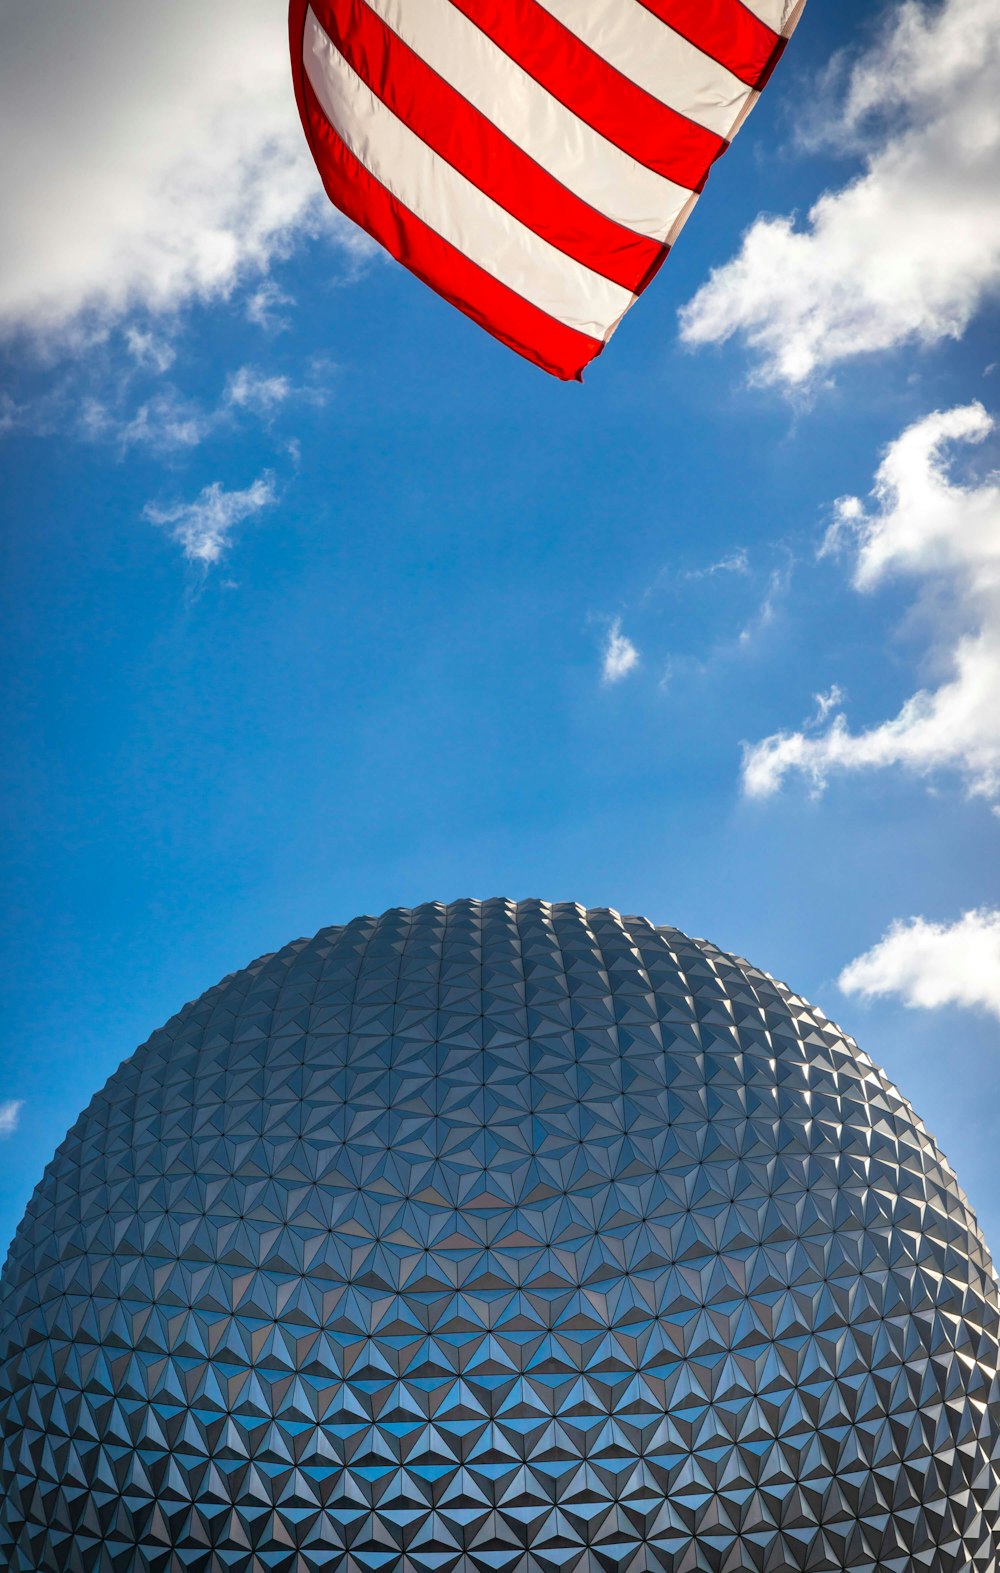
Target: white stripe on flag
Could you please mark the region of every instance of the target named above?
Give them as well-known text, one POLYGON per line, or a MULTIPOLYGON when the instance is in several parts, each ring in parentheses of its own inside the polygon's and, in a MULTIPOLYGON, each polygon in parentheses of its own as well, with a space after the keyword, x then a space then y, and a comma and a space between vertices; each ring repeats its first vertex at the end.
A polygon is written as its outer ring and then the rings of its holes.
POLYGON ((368 0, 372 10, 431 68, 555 179, 593 208, 642 236, 665 242, 691 196, 691 192, 643 166, 569 111, 447 0, 368 0))
POLYGON ((303 55, 306 73, 328 121, 358 160, 399 202, 477 265, 553 318, 593 338, 604 341, 634 299, 631 293, 565 255, 506 212, 424 143, 367 86, 338 51, 310 9, 307 19, 303 55))
POLYGON ((661 102, 720 136, 727 137, 735 120, 739 117, 750 89, 731 72, 673 30, 637 0, 542 0, 545 9, 609 64, 661 102))
POLYGON ((787 37, 793 30, 804 7, 805 0, 742 0, 746 7, 750 11, 774 31, 787 37))

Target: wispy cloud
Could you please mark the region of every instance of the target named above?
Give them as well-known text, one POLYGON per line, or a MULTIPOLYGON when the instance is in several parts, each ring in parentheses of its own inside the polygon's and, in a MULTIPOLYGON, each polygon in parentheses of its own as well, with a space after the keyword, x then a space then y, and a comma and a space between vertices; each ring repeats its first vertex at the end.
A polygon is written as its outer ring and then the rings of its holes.
POLYGON ((909 427, 888 449, 876 475, 869 507, 854 497, 842 499, 822 550, 853 553, 853 584, 859 591, 870 591, 893 577, 915 581, 928 647, 926 654, 946 676, 937 688, 921 688, 908 699, 895 717, 863 731, 851 732, 845 715, 836 709, 843 697, 838 689, 821 717, 825 730, 780 732, 744 748, 743 779, 748 795, 763 797, 776 792, 790 773, 801 773, 821 792, 831 773, 899 766, 921 775, 942 769, 958 770, 971 793, 1000 798, 1000 496, 997 478, 963 484, 950 475, 946 456, 951 443, 981 443, 994 427, 986 411, 979 403, 933 414, 909 427))
POLYGON ((28 423, 31 413, 27 406, 18 402, 8 392, 0 391, 0 437, 8 436, 15 432, 20 430, 28 423))
POLYGON ((832 684, 828 690, 814 695, 816 709, 812 718, 805 725, 812 727, 821 727, 832 713, 836 712, 846 698, 846 692, 839 684, 832 684))
POLYGON ((686 570, 682 576, 687 580, 698 580, 712 577, 721 573, 734 573, 740 575, 749 574, 749 556, 746 547, 740 547, 704 567, 686 570))
POLYGON ((124 338, 129 354, 138 366, 156 373, 163 373, 172 366, 176 358, 176 349, 168 337, 131 325, 125 331, 124 338))
POLYGON ((280 287, 273 279, 266 278, 246 297, 245 312, 248 320, 257 326, 272 332, 280 331, 288 326, 288 318, 282 308, 295 305, 294 298, 280 287))
POLYGON ((155 452, 165 453, 196 446, 203 442, 219 421, 217 412, 207 412, 195 401, 183 398, 173 387, 167 387, 140 403, 134 411, 126 415, 95 398, 85 399, 78 417, 78 433, 87 440, 112 442, 123 453, 134 447, 145 447, 155 452))
POLYGON ((268 374, 249 366, 242 366, 228 378, 225 397, 227 407, 245 410, 265 418, 270 415, 290 397, 294 390, 288 377, 278 374, 268 374))
POLYGON ((15 1132, 18 1127, 23 1100, 6 1100, 0 1102, 0 1139, 8 1137, 15 1132))
POLYGON ((864 153, 864 172, 842 188, 823 194, 801 228, 791 216, 759 217, 746 234, 738 256, 714 272, 681 313, 681 338, 690 345, 716 344, 740 335, 758 356, 758 380, 798 387, 841 361, 913 340, 925 344, 960 336, 983 301, 1000 287, 1000 93, 1000 9, 994 0, 947 0, 933 7, 908 0, 896 7, 881 41, 853 65, 837 113, 826 126, 826 140, 864 153))
POLYGON ((147 520, 167 530, 171 538, 179 544, 188 560, 206 568, 218 562, 231 544, 232 533, 236 526, 276 501, 276 492, 273 477, 266 472, 244 490, 226 491, 219 481, 211 483, 191 502, 164 507, 149 503, 143 513, 147 520))
POLYGON ((917 917, 894 923, 878 944, 849 964, 839 976, 839 986, 845 993, 866 998, 897 996, 910 1008, 936 1008, 947 1004, 985 1009, 1000 1018, 1000 909, 981 908, 967 912, 951 926, 917 917))
POLYGON ((614 684, 622 679, 639 664, 639 652, 631 640, 621 632, 621 619, 615 619, 608 630, 604 644, 602 668, 602 681, 606 684, 614 684))
MULTIPOLYGON (((107 442, 117 447, 122 455, 137 446, 162 455, 198 446, 215 433, 248 416, 269 423, 283 406, 296 401, 323 404, 327 393, 319 379, 296 385, 287 375, 244 364, 229 374, 217 405, 209 406, 183 395, 170 382, 136 405, 129 407, 130 384, 127 377, 110 378, 107 396, 90 395, 79 402, 63 392, 49 397, 45 406, 23 412, 25 420, 42 418, 47 410, 49 421, 61 403, 63 421, 83 440, 107 442)), ((0 435, 3 431, 4 407, 0 404, 0 435)))
POLYGON ((779 604, 788 591, 792 577, 792 565, 790 562, 782 567, 771 570, 764 594, 755 613, 739 632, 739 645, 745 649, 761 632, 769 627, 775 620, 779 604))

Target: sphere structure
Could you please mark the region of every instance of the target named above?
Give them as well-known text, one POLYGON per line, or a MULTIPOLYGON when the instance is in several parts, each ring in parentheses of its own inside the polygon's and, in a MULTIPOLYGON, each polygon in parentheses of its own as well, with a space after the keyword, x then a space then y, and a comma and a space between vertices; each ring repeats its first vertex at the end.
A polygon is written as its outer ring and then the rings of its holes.
POLYGON ((497 900, 417 907, 324 930, 236 973, 182 1011, 123 1064, 73 1127, 35 1192, 0 1282, 0 1565, 14 1573, 327 1573, 826 1573, 996 1573, 1000 1560, 1000 1426, 997 1283, 979 1230, 951 1170, 907 1103, 856 1045, 779 982, 708 944, 609 910, 497 900))

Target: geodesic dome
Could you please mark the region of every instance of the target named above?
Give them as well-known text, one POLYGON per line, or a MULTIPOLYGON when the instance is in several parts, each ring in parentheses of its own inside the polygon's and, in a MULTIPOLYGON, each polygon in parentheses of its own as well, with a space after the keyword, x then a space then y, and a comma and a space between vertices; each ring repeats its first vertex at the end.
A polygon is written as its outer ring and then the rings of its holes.
POLYGON ((15 1573, 312 1573, 786 1573, 790 1570, 996 1573, 1000 1556, 1000 1426, 997 1288, 985 1246, 953 1173, 906 1102, 855 1044, 783 985, 711 945, 609 910, 498 900, 395 910, 324 930, 236 973, 180 1012, 122 1065, 74 1126, 38 1186, 0 1279, 0 1563, 15 1573))

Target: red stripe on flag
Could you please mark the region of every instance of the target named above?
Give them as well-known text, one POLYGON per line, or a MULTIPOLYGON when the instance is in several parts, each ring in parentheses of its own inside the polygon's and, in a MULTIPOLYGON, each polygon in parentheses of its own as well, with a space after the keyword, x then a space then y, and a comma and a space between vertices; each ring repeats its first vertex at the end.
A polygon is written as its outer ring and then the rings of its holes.
POLYGON ((401 121, 453 167, 527 227, 572 258, 634 293, 644 285, 663 259, 666 247, 607 218, 568 190, 439 76, 361 0, 313 0, 312 10, 329 37, 356 73, 401 121))
MULTIPOLYGON (((583 369, 604 347, 601 343, 556 321, 464 256, 390 194, 353 155, 327 121, 302 68, 301 34, 297 43, 296 92, 305 131, 327 193, 332 202, 421 280, 511 349, 562 380, 582 380, 583 369)), ((309 1, 304 0, 301 8, 303 17, 309 1)))
POLYGON ((722 65, 749 86, 758 89, 763 85, 783 47, 785 41, 738 0, 638 0, 642 5, 672 29, 722 65))
POLYGON ((726 150, 727 141, 665 105, 620 73, 534 0, 451 0, 452 4, 575 115, 646 167, 689 189, 700 191, 712 162, 726 150))

